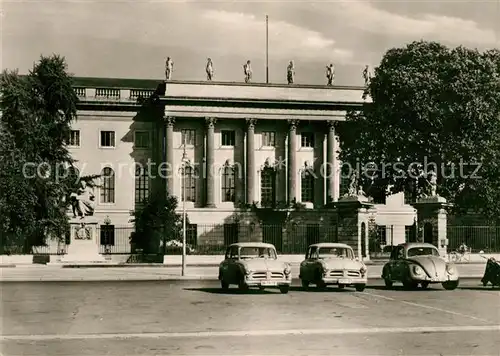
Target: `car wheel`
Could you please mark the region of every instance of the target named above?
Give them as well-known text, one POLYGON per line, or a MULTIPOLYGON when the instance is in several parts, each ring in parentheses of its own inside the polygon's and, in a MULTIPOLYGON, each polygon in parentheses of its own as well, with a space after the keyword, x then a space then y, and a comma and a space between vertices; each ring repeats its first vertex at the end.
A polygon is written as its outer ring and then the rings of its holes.
POLYGON ((365 289, 366 285, 364 284, 359 284, 355 285, 355 290, 358 292, 363 292, 365 289))
POLYGON ((429 285, 429 282, 422 282, 421 284, 421 288, 424 289, 428 289, 429 285))
POLYGON ((338 287, 340 289, 344 289, 345 287, 345 285, 343 284, 339 284, 338 287))
POLYGON ((221 282, 221 288, 224 290, 228 290, 229 286, 230 285, 223 280, 219 281, 221 282))
POLYGON ((302 287, 305 289, 307 289, 309 286, 310 282, 306 280, 303 280, 302 278, 301 283, 302 287))
POLYGON ((279 286, 279 289, 282 294, 287 294, 289 292, 290 286, 288 285, 282 285, 284 286, 279 286))
POLYGON ((459 284, 459 281, 457 280, 455 281, 447 281, 442 283, 443 288, 447 290, 453 290, 457 288, 459 284))
POLYGON ((388 288, 392 288, 393 284, 392 280, 391 279, 386 277, 387 278, 384 278, 385 287, 388 288))
POLYGON ((483 286, 487 286, 488 285, 488 281, 483 279, 482 281, 481 281, 483 286))

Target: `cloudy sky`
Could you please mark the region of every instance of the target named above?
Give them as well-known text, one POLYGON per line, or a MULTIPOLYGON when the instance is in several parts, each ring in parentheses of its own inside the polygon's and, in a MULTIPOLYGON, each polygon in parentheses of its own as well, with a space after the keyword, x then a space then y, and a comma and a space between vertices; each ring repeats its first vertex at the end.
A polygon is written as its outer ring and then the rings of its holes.
POLYGON ((297 83, 325 84, 325 65, 332 62, 336 65, 337 85, 354 85, 362 83, 361 70, 365 64, 377 65, 386 49, 420 39, 437 40, 451 46, 463 45, 483 49, 500 46, 500 0, 440 1, 409 0, 383 1, 282 1, 278 0, 258 1, 205 1, 85 0, 2 0, 1 5, 1 68, 18 69, 25 74, 41 54, 57 53, 66 56, 70 72, 77 76, 84 76, 163 79, 165 57, 170 55, 174 61, 174 79, 205 80, 204 68, 207 57, 211 57, 215 67, 215 79, 223 81, 243 81, 242 65, 249 58, 252 62, 254 81, 265 82, 265 14, 269 15, 269 36, 270 82, 286 82, 286 67, 290 59, 295 61, 297 83))

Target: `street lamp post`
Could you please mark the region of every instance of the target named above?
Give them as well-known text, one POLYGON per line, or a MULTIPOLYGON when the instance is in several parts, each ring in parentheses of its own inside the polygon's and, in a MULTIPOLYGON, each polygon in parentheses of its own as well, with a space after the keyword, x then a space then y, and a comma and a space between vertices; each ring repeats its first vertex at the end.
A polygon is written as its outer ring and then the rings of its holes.
POLYGON ((182 160, 182 191, 183 209, 183 213, 182 220, 183 218, 182 239, 182 270, 181 272, 182 276, 185 276, 186 266, 186 185, 185 172, 186 166, 188 159, 186 154, 185 147, 184 148, 182 160))

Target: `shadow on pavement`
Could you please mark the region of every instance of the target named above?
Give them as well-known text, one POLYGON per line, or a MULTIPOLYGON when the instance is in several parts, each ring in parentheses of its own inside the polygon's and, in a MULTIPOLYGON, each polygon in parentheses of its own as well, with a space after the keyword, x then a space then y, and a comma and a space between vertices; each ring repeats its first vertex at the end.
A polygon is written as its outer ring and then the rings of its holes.
POLYGON ((343 289, 341 289, 337 287, 332 286, 332 287, 321 288, 313 287, 304 288, 300 286, 292 286, 289 291, 297 292, 301 292, 312 293, 316 292, 317 293, 322 293, 329 292, 338 293, 351 292, 356 291, 354 290, 356 289, 347 287, 343 289))
POLYGON ((393 286, 390 288, 388 288, 384 286, 372 286, 368 285, 367 284, 366 289, 377 290, 381 290, 402 291, 413 291, 418 292, 416 291, 425 292, 440 291, 445 290, 440 286, 442 285, 431 286, 431 285, 426 288, 426 289, 419 287, 412 289, 405 288, 404 286, 393 286))
POLYGON ((228 290, 224 290, 220 288, 185 288, 182 290, 191 291, 195 291, 208 293, 213 294, 218 294, 241 295, 261 295, 276 294, 276 293, 280 294, 280 292, 277 288, 276 290, 272 289, 261 290, 257 289, 251 289, 244 291, 240 290, 237 288, 229 288, 228 290))
POLYGON ((476 286, 472 287, 458 287, 459 289, 466 290, 472 290, 489 291, 496 291, 500 292, 500 287, 494 287, 494 288, 491 286, 476 286))

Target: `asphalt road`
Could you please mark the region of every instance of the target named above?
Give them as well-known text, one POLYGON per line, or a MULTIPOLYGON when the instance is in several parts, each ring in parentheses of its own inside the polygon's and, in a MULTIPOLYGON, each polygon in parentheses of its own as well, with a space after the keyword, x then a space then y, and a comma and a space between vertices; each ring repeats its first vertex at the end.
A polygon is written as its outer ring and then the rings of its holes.
POLYGON ((246 355, 500 355, 500 290, 480 286, 479 280, 466 279, 456 291, 446 291, 439 285, 427 290, 406 291, 397 287, 393 290, 385 290, 380 280, 373 280, 364 292, 358 293, 348 288, 341 290, 331 287, 323 291, 303 291, 297 285, 286 296, 275 290, 240 292, 235 289, 222 293, 216 281, 57 282, 7 282, 1 284, 2 291, 1 326, 3 355, 246 355))

